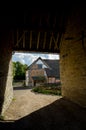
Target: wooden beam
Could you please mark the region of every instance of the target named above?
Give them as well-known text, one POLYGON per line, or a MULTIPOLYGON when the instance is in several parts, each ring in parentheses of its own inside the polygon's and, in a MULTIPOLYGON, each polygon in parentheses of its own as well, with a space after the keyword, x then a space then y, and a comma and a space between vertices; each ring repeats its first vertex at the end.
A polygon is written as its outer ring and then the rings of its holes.
POLYGON ((31 50, 32 44, 32 31, 30 31, 30 46, 29 46, 31 50))
POLYGON ((49 49, 50 51, 51 47, 53 37, 51 35, 50 40, 49 49))
POLYGON ((58 43, 57 45, 58 41, 58 33, 57 35, 56 42, 54 38, 54 41, 55 43, 54 50, 58 49, 58 43))
POLYGON ((24 34, 23 39, 23 48, 25 48, 25 33, 28 31, 24 31, 24 32, 23 36, 24 34))
POLYGON ((53 40, 55 44, 54 49, 58 49, 58 44, 57 46, 58 40, 58 35, 57 33, 57 38, 55 39, 53 34, 52 32, 52 36, 50 38, 49 51, 51 48, 52 42, 53 40))
POLYGON ((46 40, 47 32, 45 32, 44 35, 44 40, 43 45, 43 49, 45 49, 46 40))
POLYGON ((19 37, 19 31, 17 29, 17 40, 16 47, 19 47, 19 44, 22 39, 23 39, 23 47, 25 47, 25 35, 26 31, 25 30, 20 38, 19 37))
POLYGON ((37 44, 37 50, 39 48, 39 44, 40 36, 40 32, 38 32, 37 44))

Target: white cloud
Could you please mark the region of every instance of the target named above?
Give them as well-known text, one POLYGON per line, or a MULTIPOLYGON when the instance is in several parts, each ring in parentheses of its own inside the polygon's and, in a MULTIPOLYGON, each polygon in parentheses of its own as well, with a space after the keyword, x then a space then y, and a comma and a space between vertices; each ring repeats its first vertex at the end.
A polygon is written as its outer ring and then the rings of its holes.
POLYGON ((50 54, 48 57, 50 58, 48 59, 59 59, 59 55, 50 54))
POLYGON ((44 54, 40 53, 14 53, 12 57, 12 61, 16 61, 14 62, 18 61, 22 63, 22 64, 26 64, 29 65, 35 60, 39 57, 43 58, 44 59, 59 59, 59 55, 53 54, 48 54, 42 53, 44 54))

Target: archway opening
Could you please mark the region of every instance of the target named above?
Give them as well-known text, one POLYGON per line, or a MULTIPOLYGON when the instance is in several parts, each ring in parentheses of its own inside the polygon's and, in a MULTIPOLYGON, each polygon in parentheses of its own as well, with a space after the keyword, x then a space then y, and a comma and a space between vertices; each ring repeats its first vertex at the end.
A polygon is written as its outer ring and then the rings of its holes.
MULTIPOLYGON (((62 97, 59 92, 58 94, 54 91, 58 91, 56 89, 57 86, 59 88, 58 84, 60 83, 60 77, 53 77, 59 75, 57 74, 56 73, 54 69, 54 73, 51 67, 56 67, 58 68, 57 64, 60 59, 60 57, 58 54, 44 53, 31 53, 33 52, 27 53, 23 53, 15 52, 12 57, 12 61, 13 65, 15 62, 16 67, 13 69, 17 70, 17 73, 13 74, 16 75, 14 79, 13 80, 13 94, 14 94, 12 103, 9 107, 5 113, 7 119, 15 120, 23 117, 32 112, 52 103, 53 102, 62 97), (36 91, 38 88, 36 87, 42 88, 47 86, 47 94, 46 92, 44 93, 38 92, 38 94, 34 89, 35 87, 36 91), (24 66, 26 66, 25 71, 25 77, 22 78, 22 76, 20 72, 24 66), (29 80, 30 77, 27 77, 27 70, 30 75, 29 70, 32 74, 32 79, 29 83, 30 78, 29 80), (38 65, 38 69, 36 68, 32 69, 32 65, 37 65, 34 67, 37 67, 38 65), (41 79, 45 76, 47 77, 47 80, 45 80, 41 79), (54 92, 50 93, 48 91, 52 91, 48 89, 53 88, 52 90, 54 92), (17 74, 18 73, 20 73, 19 78, 17 74), (21 69, 17 67, 19 67, 20 65, 21 69), (31 70, 33 71, 32 73, 31 70), (35 94, 37 93, 37 95, 35 94), (14 105, 15 103, 15 107, 14 105), (37 79, 38 78, 40 79, 37 79), (55 90, 54 88, 55 87, 55 90)), ((59 71, 58 72, 59 74, 59 71)))

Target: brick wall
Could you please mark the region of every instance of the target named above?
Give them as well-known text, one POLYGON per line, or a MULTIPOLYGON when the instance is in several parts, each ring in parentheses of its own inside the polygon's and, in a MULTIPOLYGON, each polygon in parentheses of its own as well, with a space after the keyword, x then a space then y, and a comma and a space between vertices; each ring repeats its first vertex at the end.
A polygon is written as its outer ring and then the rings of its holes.
POLYGON ((30 77, 30 81, 32 81, 32 77, 35 76, 44 76, 44 69, 38 69, 40 70, 37 69, 35 70, 31 70, 30 75, 31 79, 30 77))
POLYGON ((27 81, 32 82, 33 82, 33 81, 32 77, 35 76, 44 76, 44 69, 38 69, 38 65, 36 63, 35 66, 34 64, 30 70, 29 69, 27 73, 28 73, 29 80, 26 81, 29 82, 27 81))

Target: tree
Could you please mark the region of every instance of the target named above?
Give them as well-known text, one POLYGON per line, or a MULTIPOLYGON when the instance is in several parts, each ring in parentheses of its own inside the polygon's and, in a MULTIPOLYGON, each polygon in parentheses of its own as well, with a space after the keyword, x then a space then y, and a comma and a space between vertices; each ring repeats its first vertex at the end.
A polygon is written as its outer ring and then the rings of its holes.
POLYGON ((18 62, 13 62, 13 79, 16 80, 25 80, 25 71, 28 66, 25 64, 23 65, 22 63, 18 62))

